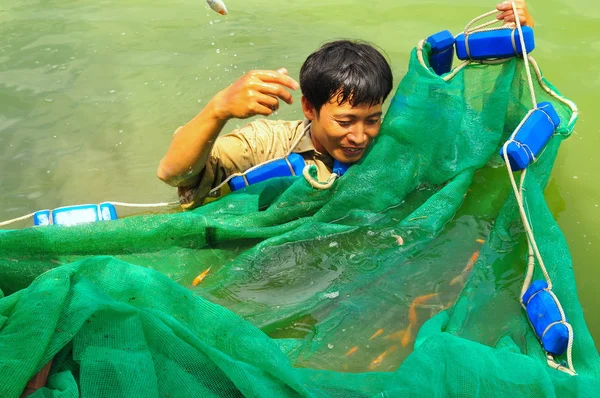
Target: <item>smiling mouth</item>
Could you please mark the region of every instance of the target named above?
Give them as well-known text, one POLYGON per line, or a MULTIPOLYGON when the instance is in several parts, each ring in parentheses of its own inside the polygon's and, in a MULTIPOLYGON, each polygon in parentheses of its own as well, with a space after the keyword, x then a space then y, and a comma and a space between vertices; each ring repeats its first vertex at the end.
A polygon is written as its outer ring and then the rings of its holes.
POLYGON ((360 148, 354 148, 346 147, 342 147, 342 149, 345 153, 349 154, 354 155, 361 153, 365 148, 364 147, 360 148))

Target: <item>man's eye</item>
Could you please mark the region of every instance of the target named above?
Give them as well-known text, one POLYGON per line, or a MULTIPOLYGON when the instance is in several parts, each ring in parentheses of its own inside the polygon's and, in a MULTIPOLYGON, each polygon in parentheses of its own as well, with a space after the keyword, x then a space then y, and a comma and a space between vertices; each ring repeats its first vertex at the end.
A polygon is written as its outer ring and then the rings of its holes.
POLYGON ((365 122, 369 125, 376 125, 380 123, 380 119, 370 119, 372 120, 368 120, 365 122))
POLYGON ((351 122, 349 121, 337 121, 340 126, 343 127, 349 127, 351 124, 351 122))

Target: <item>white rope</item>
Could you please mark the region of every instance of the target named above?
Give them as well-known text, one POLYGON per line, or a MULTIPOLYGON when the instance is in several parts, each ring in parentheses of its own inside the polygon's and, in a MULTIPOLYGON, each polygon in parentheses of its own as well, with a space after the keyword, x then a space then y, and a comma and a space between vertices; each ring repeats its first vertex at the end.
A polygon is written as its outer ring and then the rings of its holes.
POLYGON ((99 204, 111 204, 115 206, 127 207, 134 208, 154 208, 169 207, 177 205, 181 204, 180 203, 179 201, 165 202, 156 203, 150 204, 141 204, 121 202, 114 202, 110 201, 108 202, 104 202, 99 204))
POLYGON ((313 188, 325 190, 330 188, 333 184, 338 176, 336 173, 332 173, 327 181, 328 182, 321 182, 313 179, 309 172, 311 165, 306 165, 303 170, 303 175, 306 180, 313 188))
MULTIPOLYGON (((527 235, 529 248, 528 265, 527 272, 522 290, 521 298, 530 285, 533 275, 534 262, 532 256, 532 252, 534 253, 548 286, 545 290, 551 295, 559 310, 561 318, 560 323, 566 326, 569 334, 568 339, 567 355, 568 369, 556 363, 554 359, 548 359, 548 364, 556 369, 572 375, 576 374, 572 360, 573 332, 572 327, 566 320, 564 311, 558 299, 552 290, 552 281, 543 262, 543 260, 536 243, 532 229, 525 211, 523 200, 523 188, 526 171, 522 171, 520 187, 518 189, 515 181, 507 152, 508 145, 513 141, 518 131, 531 114, 537 107, 537 103, 533 85, 533 81, 529 67, 529 59, 525 45, 519 17, 515 2, 512 0, 512 6, 519 34, 530 92, 532 100, 532 108, 517 127, 508 141, 506 141, 503 147, 503 156, 506 164, 509 177, 518 205, 520 215, 527 235)), ((547 327, 546 331, 553 325, 552 324, 547 327)))
MULTIPOLYGON (((106 204, 111 204, 115 206, 134 208, 158 208, 175 206, 180 204, 180 201, 164 202, 155 203, 147 204, 139 204, 135 203, 119 202, 107 201, 99 204, 99 205, 106 204)), ((16 218, 1 222, 0 223, 0 227, 1 227, 32 218, 38 212, 34 212, 29 214, 16 218)), ((68 207, 67 205, 63 207, 68 207)))
POLYGON ((578 117, 579 110, 575 103, 559 95, 545 84, 541 71, 533 57, 529 56, 527 57, 533 68, 537 79, 543 89, 550 95, 570 108, 572 113, 568 125, 572 125, 578 117))
MULTIPOLYGON (((471 29, 469 29, 474 23, 493 15, 497 13, 497 10, 492 10, 473 19, 466 25, 463 33, 469 33, 478 30, 479 26, 471 29)), ((484 24, 486 26, 500 22, 499 20, 495 20, 484 24)))
POLYGON ((0 227, 3 226, 4 226, 20 221, 25 220, 34 216, 35 212, 17 218, 1 222, 0 223, 0 227))
POLYGON ((532 102, 532 106, 536 108, 537 104, 533 83, 529 66, 529 62, 524 37, 522 30, 518 13, 518 10, 514 1, 511 2, 515 18, 516 25, 519 32, 522 53, 526 71, 532 102))

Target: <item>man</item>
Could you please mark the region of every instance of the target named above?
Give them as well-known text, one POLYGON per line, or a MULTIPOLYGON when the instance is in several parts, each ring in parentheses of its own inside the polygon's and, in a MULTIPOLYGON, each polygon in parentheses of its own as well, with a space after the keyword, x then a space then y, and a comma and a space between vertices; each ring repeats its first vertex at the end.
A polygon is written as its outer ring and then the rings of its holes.
MULTIPOLYGON (((392 73, 389 65, 380 52, 370 45, 365 43, 342 40, 325 44, 307 58, 300 71, 300 84, 290 77, 286 69, 251 71, 217 94, 196 117, 176 131, 167 153, 161 161, 157 173, 160 179, 178 189, 182 207, 189 209, 201 205, 209 195, 220 196, 219 190, 214 190, 230 175, 242 172, 267 161, 285 156, 290 152, 301 153, 306 163, 317 167, 319 181, 326 181, 332 172, 334 159, 344 163, 356 163, 363 155, 367 147, 379 133, 382 115, 382 105, 393 88, 392 73), (291 105, 294 97, 287 89, 296 90, 302 88, 301 104, 306 121, 270 121, 266 119, 257 120, 224 136, 218 137, 227 122, 233 118, 243 119, 258 115, 269 116, 279 107, 279 99, 291 105)), ((496 7, 501 13, 497 16, 506 24, 515 22, 511 3, 502 3, 496 7)), ((517 0, 521 24, 530 26, 534 24, 524 0, 517 0)))

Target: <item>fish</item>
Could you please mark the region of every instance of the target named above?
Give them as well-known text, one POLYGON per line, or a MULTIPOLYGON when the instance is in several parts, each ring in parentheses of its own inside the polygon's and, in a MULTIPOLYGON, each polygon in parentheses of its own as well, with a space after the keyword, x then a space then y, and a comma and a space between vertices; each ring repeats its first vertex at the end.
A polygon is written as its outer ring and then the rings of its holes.
POLYGON ((441 293, 434 293, 430 294, 419 296, 414 299, 409 309, 409 325, 407 328, 386 336, 385 339, 390 340, 399 339, 402 347, 406 347, 410 343, 412 336, 412 331, 416 326, 418 319, 417 315, 416 308, 432 298, 437 296, 441 293))
POLYGON ((416 307, 422 304, 430 299, 439 295, 441 293, 431 293, 433 294, 429 294, 416 297, 413 301, 409 309, 409 320, 410 324, 416 324, 417 322, 417 318, 416 307))
POLYGON ((466 267, 463 270, 460 275, 454 278, 450 281, 450 286, 452 286, 458 283, 464 284, 468 275, 472 269, 478 258, 481 251, 477 251, 472 254, 472 255, 467 263, 466 267))
POLYGON ((408 329, 403 329, 397 332, 396 332, 384 337, 384 339, 389 340, 393 340, 397 339, 398 340, 402 340, 403 337, 407 330, 408 329))
POLYGON ((359 346, 354 346, 356 347, 352 347, 345 355, 345 357, 348 357, 352 355, 357 352, 359 348, 357 347, 359 346))
POLYGON ((380 329, 376 331, 369 339, 370 340, 372 340, 381 335, 384 331, 384 329, 380 329))
POLYGON ((192 286, 196 286, 206 277, 209 272, 211 268, 212 267, 209 267, 194 279, 192 283, 192 286))
POLYGON ((403 246, 404 242, 404 240, 401 236, 397 235, 392 235, 393 238, 395 238, 396 242, 399 246, 403 246))
POLYGON ((385 351, 372 361, 368 369, 373 370, 380 366, 385 358, 390 354, 394 352, 397 348, 398 347, 394 345, 386 349, 385 351))
POLYGON ((406 347, 410 342, 412 334, 411 331, 412 333, 413 324, 411 323, 402 337, 401 342, 402 347, 406 347))
POLYGON ((222 0, 206 0, 211 9, 218 13, 222 15, 227 15, 228 11, 226 6, 222 0))
POLYGON ((481 239, 476 239, 476 242, 482 244, 486 243, 485 242, 485 240, 481 239))

